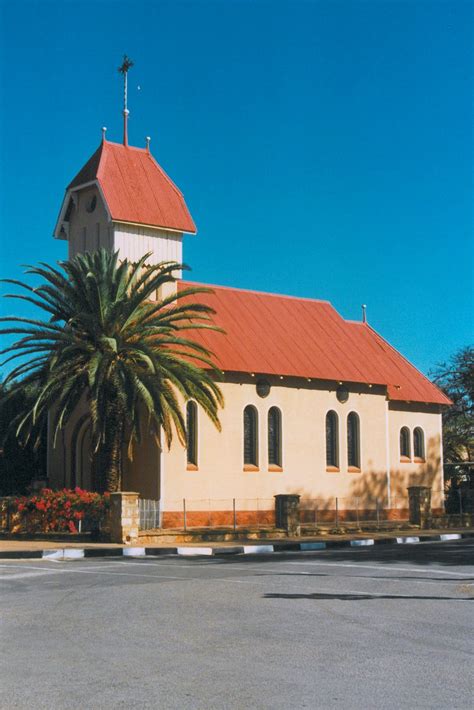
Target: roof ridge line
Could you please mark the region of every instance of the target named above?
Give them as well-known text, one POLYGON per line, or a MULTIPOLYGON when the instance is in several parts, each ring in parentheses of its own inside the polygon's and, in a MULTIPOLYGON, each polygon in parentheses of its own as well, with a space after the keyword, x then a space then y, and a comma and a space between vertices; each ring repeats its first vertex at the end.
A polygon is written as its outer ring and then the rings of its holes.
POLYGON ((444 392, 435 383, 430 380, 428 376, 424 374, 421 370, 393 346, 379 333, 372 326, 367 323, 367 327, 388 346, 389 349, 394 352, 413 368, 414 370, 430 384, 436 388, 439 392, 446 396, 444 392))
POLYGON ((184 279, 180 282, 201 286, 226 290, 236 291, 258 295, 270 296, 301 301, 305 301, 330 305, 333 310, 340 315, 331 302, 325 299, 317 299, 308 297, 304 297, 287 294, 276 293, 274 292, 260 291, 253 289, 249 289, 238 287, 206 283, 184 279))
POLYGON ((141 148, 137 146, 128 145, 126 146, 122 143, 117 142, 106 139, 104 142, 104 144, 122 147, 122 148, 127 149, 134 150, 147 153, 148 152, 146 148, 141 148))

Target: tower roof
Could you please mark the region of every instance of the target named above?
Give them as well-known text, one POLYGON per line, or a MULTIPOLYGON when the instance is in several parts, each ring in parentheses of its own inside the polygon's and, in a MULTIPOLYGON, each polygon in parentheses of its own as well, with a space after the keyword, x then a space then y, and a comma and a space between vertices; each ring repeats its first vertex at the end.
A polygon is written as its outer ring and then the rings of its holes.
POLYGON ((187 207, 182 193, 159 165, 148 150, 114 143, 104 140, 99 147, 68 186, 67 192, 97 181, 105 200, 112 221, 132 223, 196 234, 196 227, 187 207))

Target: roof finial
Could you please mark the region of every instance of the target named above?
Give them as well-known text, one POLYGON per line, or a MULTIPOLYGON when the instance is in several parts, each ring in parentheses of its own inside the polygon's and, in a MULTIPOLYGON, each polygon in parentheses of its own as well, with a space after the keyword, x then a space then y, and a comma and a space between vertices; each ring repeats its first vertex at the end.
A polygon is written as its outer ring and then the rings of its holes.
POLYGON ((106 133, 107 129, 106 127, 102 127, 102 141, 105 142, 106 140, 106 133))
POLYGON ((124 80, 124 107, 123 111, 124 121, 124 129, 123 142, 124 146, 128 146, 128 118, 129 112, 127 106, 127 75, 129 70, 135 63, 125 54, 123 58, 123 63, 118 69, 119 72, 123 74, 124 80))
POLYGON ((366 312, 367 306, 364 304, 363 303, 361 307, 362 309, 362 321, 363 323, 367 323, 367 316, 366 312))
POLYGON ((151 139, 150 136, 146 136, 146 149, 149 153, 150 147, 150 143, 151 139))

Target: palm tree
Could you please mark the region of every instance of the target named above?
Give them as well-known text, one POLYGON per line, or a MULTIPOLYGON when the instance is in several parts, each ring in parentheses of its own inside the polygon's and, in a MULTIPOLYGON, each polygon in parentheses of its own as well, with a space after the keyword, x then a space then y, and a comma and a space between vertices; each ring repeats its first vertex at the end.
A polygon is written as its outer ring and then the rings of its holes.
POLYGON ((150 431, 160 441, 161 431, 169 448, 175 430, 181 444, 186 445, 185 423, 182 412, 182 400, 195 399, 219 430, 218 409, 224 402, 216 381, 221 374, 212 361, 212 354, 190 338, 189 330, 206 328, 218 329, 212 322, 212 308, 191 300, 196 294, 210 291, 203 287, 188 288, 163 298, 157 295, 164 284, 176 281, 172 272, 183 267, 175 262, 164 262, 151 266, 147 265, 148 253, 135 264, 125 261, 119 262, 118 254, 102 250, 92 253, 84 253, 59 264, 62 271, 45 264, 28 268, 26 273, 42 277, 43 283, 35 288, 20 281, 4 280, 23 288, 28 294, 7 294, 8 297, 23 299, 49 313, 49 319, 41 320, 11 316, 0 320, 14 322, 0 333, 21 335, 21 339, 0 352, 9 356, 4 362, 22 358, 5 380, 11 394, 26 387, 35 391, 34 404, 14 420, 17 435, 27 440, 50 413, 51 434, 55 443, 60 430, 67 425, 80 403, 86 402, 91 424, 93 453, 100 457, 105 473, 105 487, 110 491, 120 490, 124 444, 130 457, 135 442, 139 443, 144 430, 150 431))

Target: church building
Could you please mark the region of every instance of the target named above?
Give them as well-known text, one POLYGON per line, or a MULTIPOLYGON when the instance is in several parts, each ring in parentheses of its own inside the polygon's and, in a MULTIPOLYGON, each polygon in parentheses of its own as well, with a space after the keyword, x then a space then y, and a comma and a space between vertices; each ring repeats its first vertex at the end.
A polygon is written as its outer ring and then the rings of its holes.
MULTIPOLYGON (((336 496, 341 514, 355 507, 372 511, 379 499, 389 511, 406 506, 407 486, 425 484, 433 487, 433 507, 440 507, 443 481, 441 431, 441 412, 450 403, 446 396, 363 320, 359 322, 344 319, 329 302, 212 285, 213 293, 199 295, 199 299, 216 310, 215 321, 225 332, 193 331, 193 337, 214 353, 215 362, 225 374, 221 387, 226 404, 219 414, 223 430, 219 432, 192 400, 184 404, 189 440, 186 450, 175 440, 170 450, 161 450, 151 436, 136 449, 133 461, 127 461, 122 488, 139 492, 141 497, 160 501, 162 527, 182 525, 183 498, 187 505, 188 525, 207 525, 210 510, 216 520, 230 524, 235 508, 250 521, 257 508, 271 522, 275 494, 300 494, 302 502, 318 500, 320 511, 333 509, 336 496)), ((107 141, 104 129, 101 144, 67 188, 53 236, 68 242, 69 257, 101 247, 119 252, 121 258, 134 261, 151 251, 150 263, 173 260, 182 263, 183 236, 197 231, 182 194, 151 154, 148 138, 146 148, 128 146, 126 124, 123 144, 107 141)), ((52 487, 95 487, 90 460, 90 427, 86 412, 78 412, 54 448, 50 441, 48 453, 49 480, 52 487)), ((190 285, 179 276, 175 288, 182 289, 190 285)))

